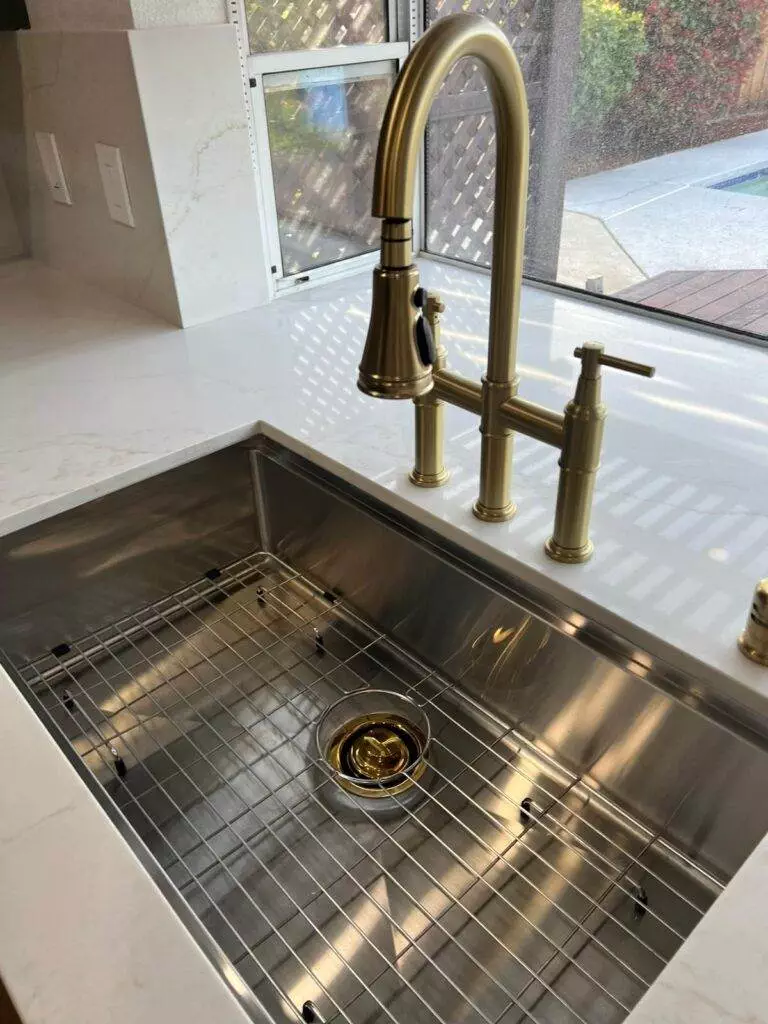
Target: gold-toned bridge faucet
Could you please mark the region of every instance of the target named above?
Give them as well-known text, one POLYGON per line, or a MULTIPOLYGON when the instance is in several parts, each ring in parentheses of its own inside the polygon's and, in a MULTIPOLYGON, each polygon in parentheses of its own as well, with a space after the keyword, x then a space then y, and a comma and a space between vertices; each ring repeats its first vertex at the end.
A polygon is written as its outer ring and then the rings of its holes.
POLYGON ((416 401, 416 457, 411 479, 417 486, 438 487, 449 477, 443 461, 443 403, 447 402, 479 414, 482 439, 479 496, 472 509, 478 518, 492 522, 507 521, 516 511, 511 495, 513 434, 518 431, 560 449, 560 475, 553 533, 546 545, 547 554, 560 562, 583 562, 592 554, 589 525, 595 477, 598 468, 606 410, 601 400, 601 366, 608 366, 652 377, 654 368, 605 355, 601 345, 587 343, 574 352, 582 361, 575 396, 560 414, 519 397, 516 357, 522 279, 529 156, 529 124, 525 87, 517 58, 501 29, 479 15, 457 14, 440 19, 420 38, 405 61, 390 98, 380 134, 374 180, 372 213, 382 219, 380 264, 373 271, 373 293, 370 323, 357 385, 367 395, 416 401), (436 93, 453 65, 464 56, 476 59, 485 70, 496 119, 497 157, 488 360, 482 383, 469 380, 448 370, 438 331, 442 302, 419 286, 419 273, 413 261, 413 204, 415 177, 427 117, 436 93))

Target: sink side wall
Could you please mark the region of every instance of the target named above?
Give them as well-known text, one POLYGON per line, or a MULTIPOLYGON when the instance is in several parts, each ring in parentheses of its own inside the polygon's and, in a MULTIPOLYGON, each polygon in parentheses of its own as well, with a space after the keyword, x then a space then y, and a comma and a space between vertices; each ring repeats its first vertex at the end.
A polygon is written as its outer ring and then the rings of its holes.
POLYGON ((761 796, 768 781, 768 753, 561 631, 509 595, 469 574, 424 543, 296 471, 260 455, 258 468, 272 550, 283 559, 333 589, 407 649, 442 672, 598 790, 603 791, 722 878, 730 877, 768 831, 768 811, 761 796))
POLYGON ((245 556, 260 546, 248 457, 243 448, 229 448, 91 502, 0 540, 0 647, 14 664, 36 657, 60 643, 80 638, 170 593, 216 567, 245 556))

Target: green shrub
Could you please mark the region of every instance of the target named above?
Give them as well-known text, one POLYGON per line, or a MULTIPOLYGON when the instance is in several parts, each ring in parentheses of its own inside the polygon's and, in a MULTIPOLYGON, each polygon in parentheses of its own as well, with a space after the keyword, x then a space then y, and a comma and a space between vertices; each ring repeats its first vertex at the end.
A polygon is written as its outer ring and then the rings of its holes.
POLYGON ((580 46, 580 57, 572 109, 572 127, 578 129, 597 128, 611 111, 632 91, 637 75, 637 60, 645 51, 645 34, 643 13, 625 10, 614 0, 583 0, 580 46))

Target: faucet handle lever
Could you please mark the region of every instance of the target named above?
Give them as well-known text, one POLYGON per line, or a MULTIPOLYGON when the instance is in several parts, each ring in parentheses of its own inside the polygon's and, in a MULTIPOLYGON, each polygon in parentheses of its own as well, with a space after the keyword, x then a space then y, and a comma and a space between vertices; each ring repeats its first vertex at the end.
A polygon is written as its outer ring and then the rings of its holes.
POLYGON ((416 344, 422 364, 426 366, 434 365, 438 357, 439 322, 441 313, 445 311, 445 306, 437 293, 428 291, 422 285, 415 289, 412 298, 414 306, 421 311, 415 323, 415 336, 416 344))
POLYGON ((437 349, 432 328, 429 322, 424 315, 420 315, 416 320, 415 325, 415 337, 416 345, 420 360, 424 366, 433 366, 437 357, 437 349))
POLYGON ((655 375, 656 370, 653 366, 605 354, 601 344, 588 342, 582 347, 577 347, 574 351, 574 356, 582 360, 585 367, 588 361, 594 361, 593 366, 597 364, 650 378, 655 375))

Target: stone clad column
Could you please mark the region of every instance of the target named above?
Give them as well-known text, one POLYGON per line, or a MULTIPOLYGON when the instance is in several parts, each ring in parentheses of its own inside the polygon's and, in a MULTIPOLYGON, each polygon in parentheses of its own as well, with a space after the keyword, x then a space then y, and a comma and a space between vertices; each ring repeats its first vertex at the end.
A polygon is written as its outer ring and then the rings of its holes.
POLYGON ((28 0, 31 30, 19 34, 30 185, 31 253, 35 258, 83 278, 184 327, 258 306, 270 297, 270 279, 235 28, 227 22, 226 0, 28 0), (135 224, 133 228, 110 218, 96 155, 96 142, 119 148, 135 224), (35 132, 53 132, 73 204, 55 202, 45 179, 35 132))

